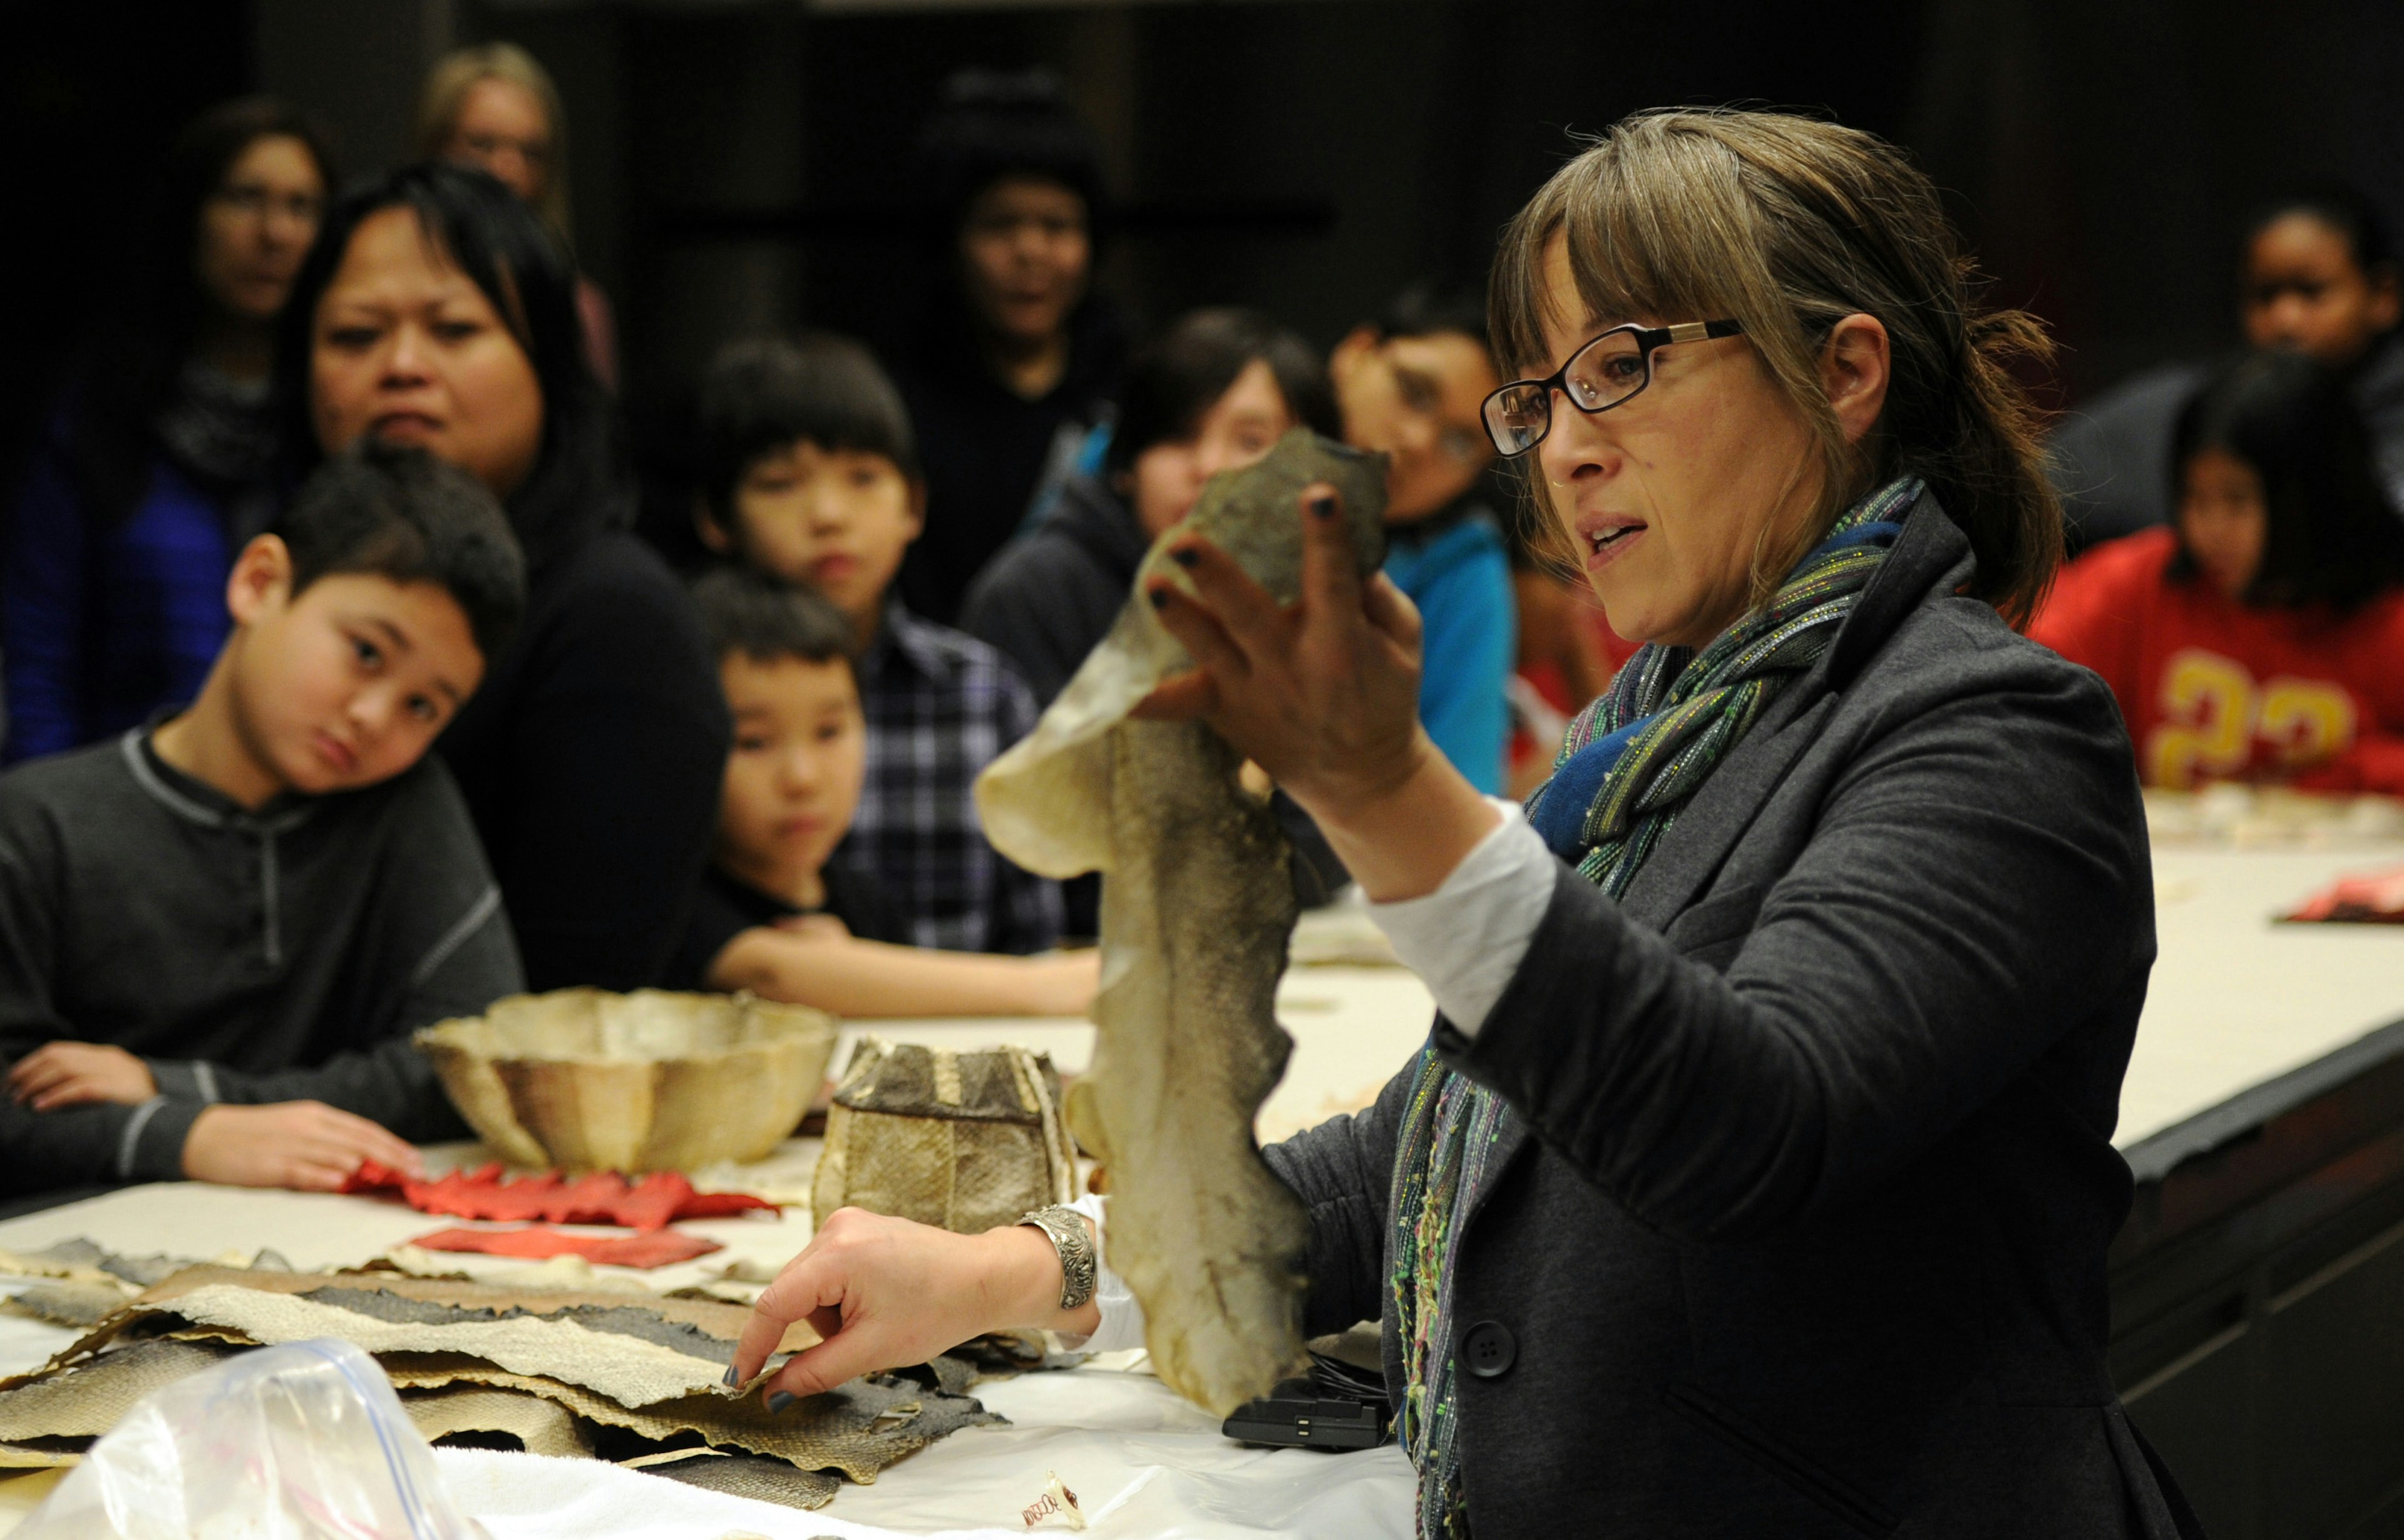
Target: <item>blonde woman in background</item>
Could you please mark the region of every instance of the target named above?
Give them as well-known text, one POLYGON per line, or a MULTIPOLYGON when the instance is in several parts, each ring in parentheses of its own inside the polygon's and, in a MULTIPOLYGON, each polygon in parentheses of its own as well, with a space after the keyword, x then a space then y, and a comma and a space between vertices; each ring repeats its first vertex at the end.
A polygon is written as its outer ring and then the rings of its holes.
MULTIPOLYGON (((539 213, 566 249, 573 251, 567 162, 566 121, 552 77, 528 51, 510 42, 493 42, 453 50, 430 70, 421 94, 416 121, 416 147, 420 156, 476 166, 493 175, 539 213)), ((613 315, 606 294, 588 277, 580 273, 575 296, 588 359, 596 376, 614 392, 618 383, 613 315)))

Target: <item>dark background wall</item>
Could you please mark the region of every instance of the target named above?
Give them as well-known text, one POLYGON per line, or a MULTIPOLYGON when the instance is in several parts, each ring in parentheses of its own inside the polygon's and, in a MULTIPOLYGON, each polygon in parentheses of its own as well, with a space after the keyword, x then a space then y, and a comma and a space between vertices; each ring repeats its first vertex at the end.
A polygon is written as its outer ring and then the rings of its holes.
POLYGON ((631 409, 655 421, 716 343, 737 331, 811 321, 877 335, 914 282, 902 213, 911 133, 945 74, 962 64, 1047 65, 1060 74, 1099 136, 1128 212, 1105 282, 1144 319, 1222 300, 1259 303, 1327 342, 1413 277, 1475 278, 1499 225, 1585 131, 1648 105, 1741 101, 1822 110, 1908 145, 1950 192, 2004 300, 2039 310, 2065 344, 2059 388, 2072 401, 2155 358, 2215 349, 2230 338, 2230 245, 2247 206, 2271 188, 2304 177, 2352 176, 2404 217, 2404 7, 2372 0, 1312 0, 928 6, 891 0, 580 4, 566 0, 223 0, 36 6, 14 0, 0 52, 0 122, 20 150, 7 250, 17 310, 0 397, 0 440, 11 461, 106 283, 142 175, 176 123, 212 99, 262 86, 310 104, 336 120, 355 172, 402 156, 418 74, 449 45, 502 36, 524 43, 556 73, 568 104, 579 253, 619 306, 631 409))

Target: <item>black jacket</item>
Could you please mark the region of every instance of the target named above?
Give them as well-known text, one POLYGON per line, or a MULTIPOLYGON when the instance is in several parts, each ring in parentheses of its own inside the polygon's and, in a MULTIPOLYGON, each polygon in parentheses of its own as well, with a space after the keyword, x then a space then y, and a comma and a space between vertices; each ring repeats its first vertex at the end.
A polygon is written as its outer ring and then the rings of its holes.
POLYGON ((1088 432, 1108 414, 1119 390, 1126 354, 1125 334, 1113 307, 1091 294, 1070 320, 1070 351, 1065 374, 1049 393, 1029 401, 999 382, 981 355, 972 328, 953 305, 943 307, 893 372, 910 416, 926 486, 926 523, 898 575, 901 595, 914 612, 942 623, 955 623, 971 581, 1020 529, 1044 483, 1071 467, 1088 432))
POLYGON ((501 888, 531 989, 588 986, 622 990, 664 983, 713 840, 731 725, 711 652, 689 600, 662 560, 631 534, 604 530, 538 570, 518 636, 437 743, 465 797, 501 888))
MULTIPOLYGON (((1925 498, 1826 657, 1771 707, 1660 844, 1621 905, 1562 867, 1548 912, 1515 979, 1474 1040, 1438 1019, 1439 1051, 1513 1108, 1462 1239, 1454 1320, 1505 1366, 1459 1379, 1462 1466, 1474 1533, 1672 1536, 2163 1536, 2178 1531, 2106 1376, 2106 1249, 2129 1208, 2131 1181, 2109 1137, 2155 947, 2147 841, 2130 747, 2109 693, 2093 675, 2012 634, 1988 607, 1955 594, 1971 568, 1966 539, 1925 498)), ((1403 1383, 1387 1293, 1387 1207, 1405 1075, 1368 1113, 1315 1128, 1267 1152, 1313 1213, 1309 1331, 1384 1316, 1390 1386, 1403 1383)))
POLYGON ((1111 627, 1128 599, 1135 575, 1150 543, 1130 509, 1096 478, 1080 476, 1068 483, 1055 510, 1041 525, 1001 550, 970 589, 961 614, 961 628, 998 649, 1019 668, 1041 706, 1048 706, 1111 627))
POLYGON ((408 1032, 449 1015, 476 1014, 524 985, 498 893, 455 787, 440 762, 425 762, 379 785, 314 798, 286 794, 253 812, 160 760, 141 729, 112 741, 34 762, 0 778, 0 1065, 57 1039, 119 1045, 147 1059, 160 1094, 143 1104, 91 1103, 36 1113, 0 1099, 0 1195, 105 1183, 180 1178, 186 1136, 208 1104, 316 1099, 371 1119, 413 1141, 458 1138, 465 1131, 408 1032))

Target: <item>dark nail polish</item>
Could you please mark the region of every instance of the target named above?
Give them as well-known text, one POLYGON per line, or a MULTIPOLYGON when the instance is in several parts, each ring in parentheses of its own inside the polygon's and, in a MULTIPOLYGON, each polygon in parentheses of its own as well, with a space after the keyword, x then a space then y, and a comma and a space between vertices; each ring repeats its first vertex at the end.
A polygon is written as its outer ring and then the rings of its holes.
POLYGON ((799 1397, 790 1393, 777 1392, 768 1396, 765 1403, 767 1410, 773 1414, 780 1414, 795 1403, 799 1397))
POLYGON ((1175 549, 1168 553, 1171 560, 1184 567, 1193 568, 1200 559, 1198 552, 1192 547, 1175 549))
POLYGON ((1337 500, 1334 494, 1323 494, 1311 500, 1310 507, 1313 515, 1322 520, 1333 517, 1336 511, 1337 500))
POLYGON ((1149 603, 1157 610, 1165 609, 1170 601, 1171 590, 1166 587, 1158 587, 1148 591, 1149 603))
POLYGON ((726 1386, 731 1388, 739 1385, 739 1378, 735 1368, 731 1363, 723 1375, 722 1383, 726 1386))

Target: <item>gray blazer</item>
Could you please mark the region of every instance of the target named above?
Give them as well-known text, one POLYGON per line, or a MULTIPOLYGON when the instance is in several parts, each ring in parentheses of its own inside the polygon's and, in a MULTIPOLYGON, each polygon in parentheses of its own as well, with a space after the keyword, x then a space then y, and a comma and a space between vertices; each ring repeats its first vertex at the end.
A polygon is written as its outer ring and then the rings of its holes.
MULTIPOLYGON (((1514 1113, 1471 1210, 1457 1278, 1462 1464, 1473 1531, 1481 1535, 2067 1537, 2180 1534, 2184 1505, 2134 1435, 2106 1374, 2105 1252, 2130 1204, 2131 1180, 2109 1138, 2155 946, 2147 841, 2130 746, 2110 693, 2095 677, 2012 633, 1989 607, 1956 593, 1973 567, 1963 532, 1926 497, 1826 657, 1773 705, 1659 846, 1621 905, 1560 867, 1551 906, 1514 981, 1473 1041, 1438 1018, 1434 1041, 1452 1066, 1506 1097, 1514 1113)), ((1389 1190, 1406 1073, 1367 1113, 1318 1127, 1266 1152, 1312 1212, 1310 1331, 1385 1320, 1390 1388, 1403 1384, 1387 1285, 1389 1190)))

